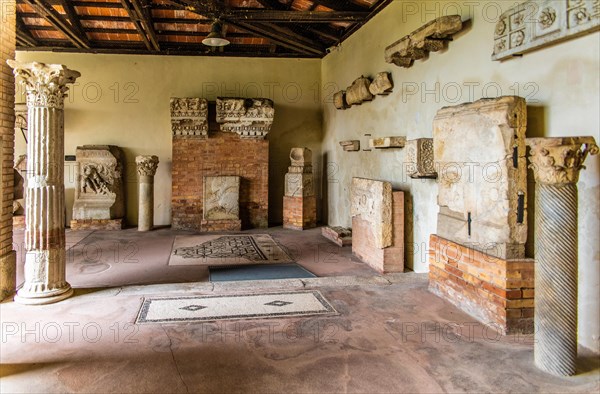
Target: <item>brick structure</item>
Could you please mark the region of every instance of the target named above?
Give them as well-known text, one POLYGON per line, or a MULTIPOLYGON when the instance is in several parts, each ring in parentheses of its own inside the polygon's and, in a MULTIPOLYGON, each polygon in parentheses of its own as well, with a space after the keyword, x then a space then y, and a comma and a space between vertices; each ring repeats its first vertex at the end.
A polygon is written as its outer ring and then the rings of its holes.
POLYGON ((534 299, 534 259, 525 259, 505 260, 447 240, 432 234, 430 238, 429 269, 429 289, 479 320, 483 323, 491 325, 506 334, 515 333, 533 333, 534 299))
POLYGON ((70 224, 71 230, 120 230, 124 228, 123 219, 79 219, 77 220, 72 220, 70 224))
POLYGON ((284 228, 298 230, 302 230, 316 227, 316 197, 314 196, 303 197, 283 196, 283 224, 284 228))
POLYGON ((1 210, 0 217, 0 301, 14 292, 16 284, 16 256, 13 250, 12 229, 13 188, 14 128, 14 107, 15 85, 12 69, 6 63, 6 59, 15 59, 16 5, 14 0, 0 0, 2 19, 0 23, 0 78, 1 82, 0 101, 0 150, 1 154, 0 185, 1 210))
POLYGON ((196 136, 173 136, 172 196, 172 228, 177 229, 187 229, 201 231, 217 231, 202 228, 203 212, 203 177, 232 175, 241 177, 239 199, 242 228, 268 228, 268 178, 269 144, 268 140, 250 139, 243 139, 234 133, 211 131, 208 138, 200 138, 196 136))
POLYGON ((404 272, 404 193, 400 191, 393 191, 391 205, 391 226, 392 230, 391 245, 381 248, 376 239, 376 235, 373 231, 373 223, 367 220, 361 215, 357 215, 352 217, 352 251, 355 255, 374 269, 382 273, 399 272, 404 272))

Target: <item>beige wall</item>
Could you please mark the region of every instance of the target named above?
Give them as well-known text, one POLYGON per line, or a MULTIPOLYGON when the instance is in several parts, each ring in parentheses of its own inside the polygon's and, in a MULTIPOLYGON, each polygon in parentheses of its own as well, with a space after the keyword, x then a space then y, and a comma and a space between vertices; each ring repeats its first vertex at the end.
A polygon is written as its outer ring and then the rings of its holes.
MULTIPOLYGON (((74 155, 77 146, 87 144, 113 144, 123 148, 127 162, 126 178, 127 186, 127 220, 129 224, 137 224, 137 176, 135 166, 135 155, 156 154, 160 160, 155 182, 155 225, 170 225, 172 142, 170 124, 169 97, 203 97, 213 101, 218 96, 268 97, 274 99, 276 114, 270 135, 270 221, 276 223, 282 222, 283 179, 289 163, 289 151, 294 146, 306 146, 312 149, 315 157, 319 158, 321 134, 321 109, 314 93, 320 79, 320 61, 304 59, 267 59, 113 55, 63 54, 44 52, 17 52, 17 59, 21 61, 33 61, 64 64, 82 74, 70 92, 65 104, 65 155, 74 155)), ((65 163, 65 170, 68 220, 71 216, 74 192, 74 163, 65 163)), ((19 134, 16 139, 16 155, 25 153, 25 142, 19 134)))
MULTIPOLYGON (((414 227, 408 236, 408 265, 418 272, 427 272, 426 253, 429 235, 436 232, 437 186, 434 180, 412 180, 403 172, 404 152, 400 150, 365 152, 344 152, 338 144, 341 140, 358 139, 366 143, 365 132, 375 136, 398 135, 409 138, 432 137, 432 120, 439 108, 485 97, 517 94, 528 99, 528 136, 593 135, 600 143, 598 110, 599 103, 600 34, 596 33, 544 49, 501 63, 491 61, 493 32, 500 10, 511 6, 515 2, 425 1, 396 1, 323 60, 321 79, 325 94, 347 86, 360 75, 371 76, 380 71, 391 71, 396 86, 392 94, 344 111, 338 111, 329 103, 324 103, 323 152, 330 163, 328 177, 328 218, 330 225, 351 225, 348 194, 351 178, 357 176, 391 181, 394 187, 408 192, 413 208, 414 227), (413 68, 405 69, 384 62, 384 48, 435 17, 460 13, 464 20, 470 19, 464 31, 456 35, 446 51, 431 54, 428 59, 415 62, 413 68)), ((598 350, 600 330, 599 313, 600 248, 599 174, 600 163, 598 157, 589 157, 579 183, 580 199, 579 257, 580 269, 580 340, 583 345, 598 350)), ((533 255, 533 245, 528 251, 533 255)))

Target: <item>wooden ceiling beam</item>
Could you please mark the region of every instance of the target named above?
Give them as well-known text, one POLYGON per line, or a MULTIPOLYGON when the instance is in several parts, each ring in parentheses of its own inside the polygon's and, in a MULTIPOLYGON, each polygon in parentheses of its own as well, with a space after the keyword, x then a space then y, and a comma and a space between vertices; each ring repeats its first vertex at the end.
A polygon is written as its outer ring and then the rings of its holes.
POLYGON ((138 33, 142 39, 148 50, 151 51, 155 50, 152 44, 146 35, 141 23, 139 17, 135 11, 130 4, 128 0, 121 0, 121 4, 129 16, 130 21, 133 23, 138 33))
POLYGON ((153 24, 151 12, 149 7, 150 7, 146 0, 130 0, 137 14, 140 19, 146 33, 153 46, 155 51, 160 51, 160 47, 153 24))
POLYGON ((333 10, 342 11, 351 11, 356 12, 363 11, 367 11, 368 9, 355 4, 348 1, 326 0, 311 0, 314 4, 323 6, 329 8, 333 10))
POLYGON ((65 11, 68 19, 72 27, 79 36, 87 38, 82 26, 78 18, 78 15, 73 6, 69 0, 60 0, 59 5, 61 5, 65 11))
POLYGON ((24 24, 21 17, 18 14, 16 17, 16 35, 17 39, 28 46, 32 46, 33 47, 38 45, 37 40, 33 37, 28 28, 24 24))
POLYGON ((51 24, 59 31, 65 35, 76 47, 81 48, 88 49, 90 48, 90 44, 86 37, 81 35, 76 32, 71 24, 67 22, 59 12, 55 10, 52 6, 44 0, 25 0, 25 2, 31 6, 36 11, 37 15, 43 18, 51 24))

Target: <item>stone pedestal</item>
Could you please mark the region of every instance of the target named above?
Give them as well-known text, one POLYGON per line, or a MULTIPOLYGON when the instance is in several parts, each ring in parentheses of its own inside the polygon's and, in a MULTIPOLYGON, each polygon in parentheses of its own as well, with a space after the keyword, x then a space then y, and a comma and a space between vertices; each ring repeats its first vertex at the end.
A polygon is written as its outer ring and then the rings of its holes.
POLYGON ((288 229, 301 230, 316 227, 316 197, 314 191, 312 167, 312 153, 310 149, 306 148, 292 148, 290 155, 291 164, 285 177, 285 187, 283 205, 283 227, 288 229))
POLYGON ((137 156, 136 159, 137 170, 139 177, 138 189, 139 195, 138 231, 149 231, 153 228, 154 206, 154 178, 159 161, 157 156, 151 155, 153 156, 137 156))
POLYGON ((576 371, 577 347, 578 252, 578 194, 576 184, 585 159, 588 153, 597 154, 598 150, 593 137, 560 137, 558 138, 535 138, 527 139, 527 143, 531 148, 530 160, 536 182, 535 237, 537 263, 535 279, 536 294, 535 303, 535 316, 536 332, 534 350, 535 363, 538 368, 556 375, 573 375, 576 371))
POLYGON ((392 191, 391 183, 380 181, 353 177, 351 191, 352 239, 352 252, 364 262, 381 273, 404 272, 404 194, 400 191, 392 191))
POLYGON ((69 297, 73 292, 65 277, 64 180, 64 126, 63 109, 68 83, 73 83, 81 74, 62 65, 48 65, 34 62, 25 64, 9 60, 9 64, 13 69, 18 82, 24 85, 27 93, 28 116, 27 177, 27 201, 25 244, 26 251, 25 264, 25 282, 15 297, 15 301, 24 304, 45 304, 55 302, 69 297))
POLYGON ((76 177, 75 200, 73 207, 73 216, 70 229, 118 230, 122 228, 125 215, 125 208, 123 178, 124 160, 122 151, 119 147, 110 145, 86 145, 77 148, 76 153, 77 164, 76 169, 76 177))

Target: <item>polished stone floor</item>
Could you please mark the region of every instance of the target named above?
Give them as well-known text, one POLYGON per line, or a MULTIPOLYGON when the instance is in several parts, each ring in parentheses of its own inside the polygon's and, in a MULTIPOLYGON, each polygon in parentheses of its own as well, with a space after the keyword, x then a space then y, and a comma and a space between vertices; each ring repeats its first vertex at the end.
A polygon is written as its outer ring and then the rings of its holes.
POLYGON ((0 367, 0 393, 96 392, 319 393, 369 393, 508 392, 597 393, 600 389, 598 356, 581 350, 577 376, 567 378, 555 377, 537 370, 533 364, 533 336, 499 336, 492 328, 479 323, 450 304, 428 292, 426 275, 409 273, 379 276, 350 257, 349 247, 333 255, 338 261, 326 263, 316 251, 320 241, 317 231, 287 234, 281 229, 271 229, 273 237, 283 244, 295 242, 300 249, 304 266, 320 273, 321 278, 244 282, 209 283, 201 272, 189 269, 170 272, 163 248, 170 248, 166 239, 175 233, 167 229, 141 235, 136 232, 69 234, 72 243, 89 241, 95 234, 106 242, 138 242, 140 261, 128 263, 111 255, 110 268, 95 274, 91 270, 76 271, 77 258, 70 262, 67 279, 77 288, 74 297, 53 305, 26 307, 7 301, 0 304, 1 338, 0 367), (133 324, 144 297, 239 294, 302 290, 318 289, 337 311, 339 315, 188 323, 133 324), (170 280, 188 283, 164 284, 170 280))

